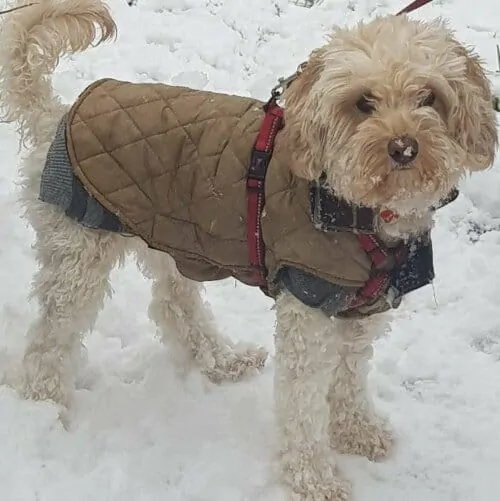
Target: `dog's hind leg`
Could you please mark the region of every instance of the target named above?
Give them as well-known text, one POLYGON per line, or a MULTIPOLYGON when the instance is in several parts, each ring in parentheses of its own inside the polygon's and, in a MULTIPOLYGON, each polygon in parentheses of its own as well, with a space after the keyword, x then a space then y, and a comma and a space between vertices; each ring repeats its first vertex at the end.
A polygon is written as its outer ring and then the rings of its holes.
POLYGON ((263 348, 254 346, 240 347, 236 346, 219 332, 209 305, 205 303, 202 296, 203 288, 202 284, 186 278, 179 273, 174 261, 168 254, 141 246, 137 255, 139 267, 145 276, 152 280, 152 299, 149 309, 149 316, 156 324, 162 341, 174 351, 176 360, 187 368, 194 362, 210 380, 217 383, 226 380, 237 381, 249 373, 263 368, 267 355, 263 348))
POLYGON ((27 213, 36 235, 35 251, 39 267, 33 282, 33 295, 38 300, 39 312, 29 329, 23 367, 23 393, 28 398, 45 400, 50 399, 65 406, 70 404, 76 374, 79 363, 82 335, 93 327, 106 296, 111 294, 109 274, 122 253, 123 241, 118 235, 86 229, 63 215, 51 206, 33 201, 27 213))
POLYGON ((385 327, 386 323, 382 315, 378 318, 372 318, 363 321, 357 320, 337 320, 338 356, 338 362, 332 375, 331 384, 328 394, 328 399, 330 410, 330 436, 332 445, 338 452, 365 456, 372 460, 376 460, 385 457, 390 451, 392 444, 392 435, 385 420, 380 417, 375 413, 367 387, 368 365, 373 353, 372 344, 385 327))

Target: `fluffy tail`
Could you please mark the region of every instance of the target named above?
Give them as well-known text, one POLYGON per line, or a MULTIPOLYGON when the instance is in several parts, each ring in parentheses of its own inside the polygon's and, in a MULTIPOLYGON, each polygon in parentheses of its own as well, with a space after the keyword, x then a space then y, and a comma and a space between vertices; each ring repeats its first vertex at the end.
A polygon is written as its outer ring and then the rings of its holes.
POLYGON ((53 93, 50 77, 57 65, 60 57, 66 54, 86 50, 95 39, 96 45, 116 36, 116 26, 106 5, 100 0, 20 0, 16 6, 23 7, 3 15, 3 21, 0 25, 0 102, 1 118, 6 121, 16 122, 23 141, 36 144, 46 140, 45 136, 52 127, 47 127, 62 106, 59 100, 53 93))

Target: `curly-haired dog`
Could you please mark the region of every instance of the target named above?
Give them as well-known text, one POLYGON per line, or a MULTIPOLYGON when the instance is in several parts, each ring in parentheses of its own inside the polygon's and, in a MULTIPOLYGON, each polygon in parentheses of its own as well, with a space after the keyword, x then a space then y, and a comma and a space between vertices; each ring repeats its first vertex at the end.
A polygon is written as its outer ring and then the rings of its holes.
POLYGON ((219 334, 208 307, 202 301, 199 282, 232 276, 248 284, 259 285, 276 300, 276 407, 281 443, 282 478, 293 496, 308 501, 347 500, 349 488, 336 467, 334 452, 362 454, 374 459, 387 455, 393 438, 383 419, 374 415, 366 389, 366 374, 374 340, 386 327, 383 312, 398 305, 403 295, 433 280, 431 233, 433 211, 448 201, 462 175, 491 166, 498 138, 489 85, 477 56, 462 46, 442 23, 414 21, 405 16, 390 16, 336 31, 283 87, 284 128, 278 104, 272 99, 265 108, 256 100, 158 84, 134 84, 105 78, 86 88, 72 106, 63 105, 53 93, 49 78, 62 54, 85 50, 97 36, 100 42, 112 38, 116 28, 106 7, 98 0, 44 0, 9 14, 1 27, 0 89, 5 119, 17 122, 22 139, 29 150, 22 169, 22 198, 25 214, 36 232, 36 253, 40 268, 34 280, 34 294, 41 310, 29 330, 23 368, 24 396, 69 404, 82 335, 91 328, 109 290, 108 273, 127 251, 136 252, 140 267, 153 282, 150 312, 164 342, 176 349, 182 362, 195 361, 212 380, 236 379, 264 364, 266 353, 255 346, 240 350, 219 334))

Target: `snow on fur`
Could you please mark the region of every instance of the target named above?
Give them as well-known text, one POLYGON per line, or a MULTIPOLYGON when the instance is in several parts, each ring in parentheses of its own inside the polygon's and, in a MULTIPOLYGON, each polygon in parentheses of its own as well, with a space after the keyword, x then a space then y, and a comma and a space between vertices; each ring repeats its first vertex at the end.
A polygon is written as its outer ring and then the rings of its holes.
MULTIPOLYGON (((149 287, 132 265, 113 273, 114 300, 105 309, 92 334, 87 338, 88 364, 80 377, 71 425, 64 429, 53 404, 23 401, 6 385, 0 387, 0 500, 186 501, 283 500, 282 490, 273 482, 276 450, 272 396, 273 360, 262 376, 235 385, 214 386, 197 374, 179 374, 167 351, 155 338, 155 328, 146 317, 149 287)), ((355 501, 466 501, 487 498, 500 490, 500 433, 500 322, 498 311, 500 260, 499 162, 493 169, 464 182, 460 199, 439 213, 434 234, 436 284, 412 294, 397 313, 390 333, 377 344, 369 378, 378 408, 389 415, 399 443, 392 458, 377 464, 362 458, 344 457, 342 467, 354 485, 355 501)), ((290 74, 309 52, 321 43, 330 26, 400 10, 401 2, 324 0, 308 10, 283 0, 147 0, 130 8, 124 0, 113 0, 110 4, 119 29, 117 41, 64 60, 56 72, 56 90, 69 102, 92 80, 105 76, 136 81, 160 81, 265 99, 278 77, 290 74)), ((34 236, 19 218, 15 184, 19 155, 16 135, 11 127, 0 124, 0 221, 1 255, 0 377, 7 383, 14 375, 24 344, 23 336, 36 307, 25 300, 35 265, 30 247, 34 236)), ((272 352, 274 320, 271 302, 258 291, 230 281, 208 285, 208 297, 225 332, 234 339, 262 343, 272 352)), ((450 0, 423 7, 414 17, 446 16, 462 41, 476 46, 491 72, 492 81, 500 88, 494 39, 500 22, 496 1, 483 0, 480 5, 462 0, 450 0)))

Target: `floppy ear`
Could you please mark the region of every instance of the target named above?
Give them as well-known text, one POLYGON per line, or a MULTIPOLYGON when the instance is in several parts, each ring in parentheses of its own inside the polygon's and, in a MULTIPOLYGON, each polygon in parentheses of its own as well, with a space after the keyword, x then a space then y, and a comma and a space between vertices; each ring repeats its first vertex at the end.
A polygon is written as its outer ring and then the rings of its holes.
POLYGON ((311 53, 311 56, 301 74, 293 81, 284 94, 284 106, 285 126, 281 134, 286 137, 287 143, 291 145, 293 152, 293 161, 290 167, 293 173, 299 177, 311 180, 319 178, 322 171, 321 153, 323 149, 321 145, 326 137, 326 127, 322 126, 318 118, 320 114, 317 107, 321 105, 320 100, 314 97, 312 90, 319 78, 324 68, 323 55, 325 49, 317 49, 311 53))
POLYGON ((466 153, 466 168, 475 171, 486 169, 492 165, 495 156, 495 152, 498 142, 498 134, 495 113, 492 102, 493 97, 490 84, 482 67, 479 57, 456 41, 455 53, 460 56, 465 58, 466 66, 464 78, 450 82, 456 93, 457 99, 457 106, 450 115, 449 127, 457 140, 466 153))

